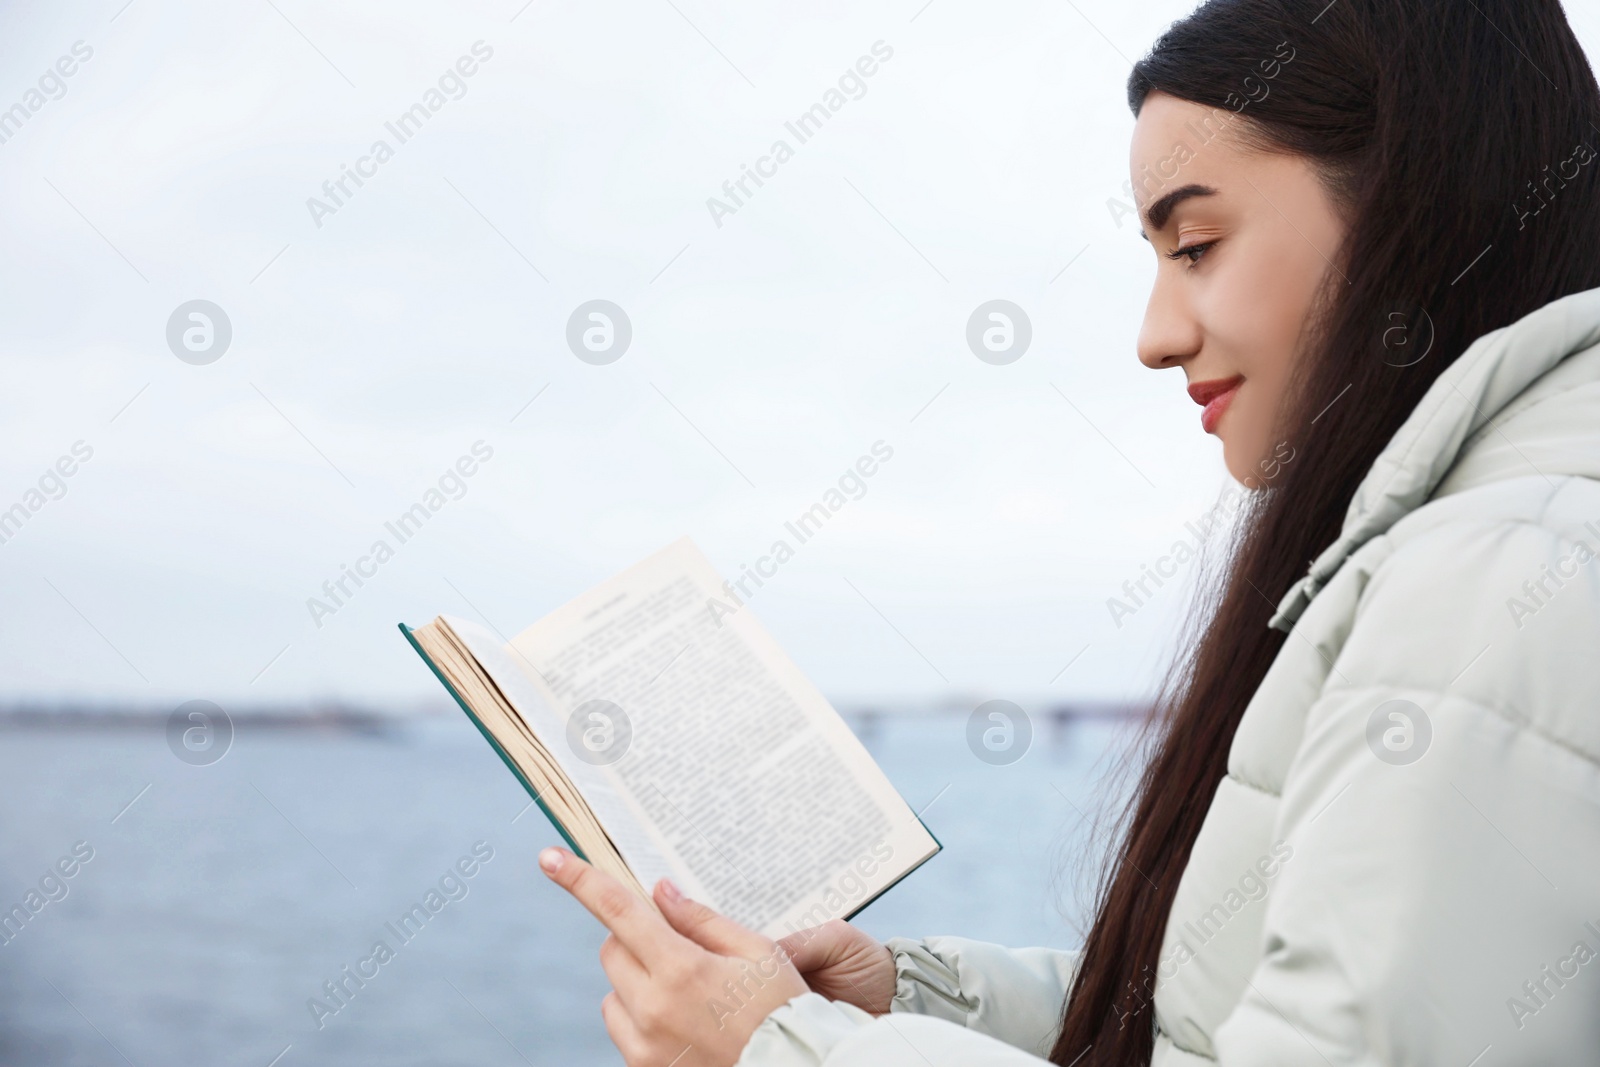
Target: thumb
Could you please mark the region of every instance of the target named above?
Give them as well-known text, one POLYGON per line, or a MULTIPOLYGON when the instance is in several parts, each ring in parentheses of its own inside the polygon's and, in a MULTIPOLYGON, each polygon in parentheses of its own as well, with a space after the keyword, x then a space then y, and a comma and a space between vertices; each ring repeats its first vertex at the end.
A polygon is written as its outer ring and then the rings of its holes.
POLYGON ((832 920, 822 925, 798 930, 779 939, 778 943, 794 965, 803 975, 833 962, 839 938, 836 930, 830 928, 837 924, 844 925, 840 920, 832 920))
POLYGON ((767 939, 717 912, 708 906, 684 896, 671 879, 661 879, 657 884, 653 896, 664 917, 677 932, 705 949, 721 955, 754 958, 770 952, 772 943, 767 939))

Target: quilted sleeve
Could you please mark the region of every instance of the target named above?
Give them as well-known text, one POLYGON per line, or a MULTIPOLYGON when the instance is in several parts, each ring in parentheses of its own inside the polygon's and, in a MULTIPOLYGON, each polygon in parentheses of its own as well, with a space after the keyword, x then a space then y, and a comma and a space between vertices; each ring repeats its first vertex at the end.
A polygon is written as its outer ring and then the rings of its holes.
POLYGON ((963 1064, 1009 1067, 1040 1066, 1053 1038, 1078 954, 1043 948, 1014 949, 955 937, 935 937, 921 940, 895 938, 886 942, 896 962, 897 985, 890 1015, 875 1016, 811 993, 798 996, 772 1013, 755 1032, 738 1063, 766 1067, 918 1067, 963 1064))
POLYGON ((1079 954, 1046 948, 1013 948, 955 937, 934 937, 923 940, 891 939, 887 943, 896 961, 897 989, 891 1010, 939 1017, 1043 1056, 1053 1043, 1079 954))

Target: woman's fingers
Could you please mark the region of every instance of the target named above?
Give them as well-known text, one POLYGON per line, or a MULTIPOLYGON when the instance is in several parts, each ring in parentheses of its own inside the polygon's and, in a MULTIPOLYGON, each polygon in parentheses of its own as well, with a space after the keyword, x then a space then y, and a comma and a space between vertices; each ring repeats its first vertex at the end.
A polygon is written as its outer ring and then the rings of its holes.
POLYGON ((635 893, 616 879, 596 869, 567 850, 553 847, 541 851, 539 858, 540 866, 548 877, 570 893, 609 930, 648 972, 680 938, 670 926, 635 893))
POLYGON ((647 1044, 618 993, 614 990, 604 997, 601 1003, 601 1012, 608 1035, 623 1057, 625 1062, 629 1065, 642 1062, 647 1052, 647 1044))
POLYGON ((774 954, 774 944, 767 938, 718 913, 706 905, 688 898, 667 878, 657 882, 653 896, 664 917, 675 931, 704 948, 717 954, 751 959, 774 954))
POLYGON ((612 934, 601 945, 599 957, 603 970, 625 1005, 637 1004, 649 989, 650 977, 638 959, 612 934))
POLYGON ((668 883, 657 885, 655 899, 662 912, 617 879, 595 869, 565 849, 551 848, 540 853, 540 864, 546 875, 571 894, 612 932, 601 948, 602 964, 614 987, 602 1005, 607 1031, 630 1067, 686 1067, 684 1057, 695 1049, 694 1063, 731 1064, 737 1061, 753 1030, 774 1009, 807 989, 776 943, 688 899, 668 883), (729 990, 741 990, 730 1006, 729 990))

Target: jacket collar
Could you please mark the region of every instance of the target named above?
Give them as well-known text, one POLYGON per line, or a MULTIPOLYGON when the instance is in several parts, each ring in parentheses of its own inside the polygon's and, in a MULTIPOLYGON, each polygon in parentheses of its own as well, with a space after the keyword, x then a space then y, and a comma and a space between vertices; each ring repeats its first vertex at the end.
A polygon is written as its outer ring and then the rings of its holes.
POLYGON ((1557 298, 1513 323, 1479 337, 1436 380, 1370 468, 1351 500, 1339 537, 1314 560, 1308 573, 1288 589, 1267 625, 1288 632, 1311 601, 1355 550, 1427 501, 1463 452, 1463 445, 1541 377, 1572 354, 1600 343, 1600 287, 1557 298))

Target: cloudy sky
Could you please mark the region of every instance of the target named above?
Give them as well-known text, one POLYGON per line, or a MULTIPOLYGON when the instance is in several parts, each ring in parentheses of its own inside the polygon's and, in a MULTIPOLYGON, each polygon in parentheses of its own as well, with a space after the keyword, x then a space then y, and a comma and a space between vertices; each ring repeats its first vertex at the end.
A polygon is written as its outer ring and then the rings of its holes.
MULTIPOLYGON (((749 604, 821 688, 839 702, 1130 699, 1148 692, 1168 650, 1186 591, 1175 582, 1119 628, 1105 605, 1231 485, 1178 375, 1142 369, 1133 348, 1154 261, 1133 220, 1118 216, 1132 122, 1123 95, 1128 64, 1188 2, 814 4, 799 8, 689 0, 313 3, 308 0, 64 2, 6 6, 0 108, 13 107, 0 148, 6 388, 0 395, 0 510, 19 505, 0 552, 0 701, 252 704, 327 699, 406 711, 442 695, 394 628, 448 613, 483 619, 508 634, 652 551, 688 534, 729 578, 754 562, 874 447, 892 452, 749 604), (1013 362, 980 360, 968 343, 969 318, 993 299, 1022 309, 1032 338, 1013 362), (608 363, 582 347, 605 342, 606 321, 579 315, 580 359, 567 339, 575 311, 598 299, 622 309, 632 337, 608 363), (325 613, 307 607, 382 540, 394 551, 325 613), (403 544, 385 525, 429 498, 443 505, 403 544), (802 141, 789 127, 819 103, 828 116, 802 141)), ((1573 21, 1591 41, 1594 15, 1579 8, 1573 21)))

